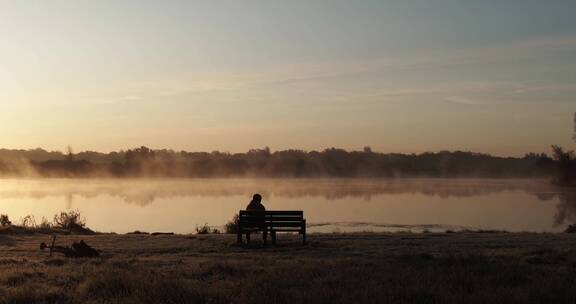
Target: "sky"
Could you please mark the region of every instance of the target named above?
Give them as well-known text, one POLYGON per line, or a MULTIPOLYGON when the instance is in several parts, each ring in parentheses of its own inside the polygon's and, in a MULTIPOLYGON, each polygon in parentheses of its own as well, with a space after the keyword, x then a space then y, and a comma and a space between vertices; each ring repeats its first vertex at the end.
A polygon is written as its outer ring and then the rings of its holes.
POLYGON ((217 0, 195 1, 70 0, 66 1, 0 0, 0 147, 9 148, 63 150, 70 145, 75 151, 92 150, 105 152, 142 146, 179 150, 244 152, 252 148, 322 150, 333 146, 355 151, 369 145, 375 151, 409 153, 446 150, 463 150, 518 157, 528 152, 549 152, 551 143, 573 149, 573 117, 576 107, 576 1, 506 0, 404 0, 289 0, 217 0))

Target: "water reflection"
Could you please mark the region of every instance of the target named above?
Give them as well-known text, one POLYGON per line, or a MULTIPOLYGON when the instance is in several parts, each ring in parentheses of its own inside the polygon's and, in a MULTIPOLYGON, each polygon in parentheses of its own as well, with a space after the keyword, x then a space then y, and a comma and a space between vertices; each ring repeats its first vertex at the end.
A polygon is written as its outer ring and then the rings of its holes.
POLYGON ((478 179, 199 179, 143 180, 44 179, 14 180, 0 180, 0 213, 9 213, 15 220, 28 214, 47 218, 64 209, 80 209, 87 219, 90 226, 100 231, 126 232, 135 230, 189 232, 197 225, 207 223, 216 226, 225 224, 237 210, 245 206, 253 193, 263 193, 265 205, 271 209, 296 209, 305 211, 313 231, 340 231, 455 230, 467 228, 476 228, 518 231, 560 231, 568 224, 576 222, 576 191, 554 186, 543 180, 478 179))
POLYGON ((194 196, 223 197, 242 195, 246 196, 256 192, 262 193, 264 197, 274 196, 291 198, 318 197, 327 200, 337 200, 352 197, 370 201, 373 196, 385 194, 420 194, 442 198, 459 197, 469 197, 511 191, 524 191, 534 195, 540 200, 545 201, 557 198, 559 189, 540 181, 479 179, 393 179, 389 180, 375 179, 208 179, 186 180, 179 179, 157 180, 86 180, 64 179, 50 179, 46 180, 0 180, 0 198, 11 198, 28 197, 38 199, 56 196, 65 196, 70 207, 75 197, 87 199, 105 195, 120 199, 124 202, 144 206, 148 205, 159 199, 194 196))

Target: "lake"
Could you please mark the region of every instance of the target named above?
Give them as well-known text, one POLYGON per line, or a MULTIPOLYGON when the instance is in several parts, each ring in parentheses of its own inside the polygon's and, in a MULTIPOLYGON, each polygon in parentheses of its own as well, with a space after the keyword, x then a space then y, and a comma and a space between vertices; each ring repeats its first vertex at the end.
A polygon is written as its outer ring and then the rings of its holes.
POLYGON ((60 211, 79 210, 86 219, 87 226, 96 231, 124 233, 134 231, 192 233, 197 225, 222 226, 247 205, 253 193, 262 193, 267 210, 304 210, 310 232, 395 231, 438 231, 468 229, 492 229, 512 231, 558 232, 576 220, 576 190, 556 187, 543 180, 475 179, 155 179, 151 180, 109 179, 0 179, 0 213, 9 215, 14 224, 27 215, 33 215, 38 223, 44 217, 50 220, 60 211))

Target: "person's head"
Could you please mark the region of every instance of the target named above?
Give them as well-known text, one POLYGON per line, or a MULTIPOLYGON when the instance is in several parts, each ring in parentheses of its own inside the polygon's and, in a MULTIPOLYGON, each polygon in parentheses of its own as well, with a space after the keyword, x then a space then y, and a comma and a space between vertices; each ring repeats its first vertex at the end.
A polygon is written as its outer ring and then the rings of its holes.
POLYGON ((262 196, 259 194, 254 194, 253 197, 252 201, 258 203, 260 203, 262 200, 262 196))

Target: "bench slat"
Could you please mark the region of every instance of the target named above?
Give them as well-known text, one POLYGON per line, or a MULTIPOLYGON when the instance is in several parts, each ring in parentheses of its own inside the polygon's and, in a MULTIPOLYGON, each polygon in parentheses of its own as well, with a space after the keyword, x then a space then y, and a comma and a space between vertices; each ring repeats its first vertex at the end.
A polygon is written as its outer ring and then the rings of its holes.
POLYGON ((241 212, 239 219, 241 221, 261 221, 264 219, 267 221, 300 221, 305 220, 301 211, 296 214, 271 214, 272 211, 260 212, 259 210, 254 212, 241 212))
POLYGON ((303 211, 268 211, 250 210, 252 211, 241 210, 239 214, 240 214, 240 216, 246 215, 257 214, 265 213, 264 214, 272 216, 303 216, 303 211))
POLYGON ((268 221, 263 220, 251 219, 249 220, 240 220, 239 223, 242 224, 264 224, 268 221))
POLYGON ((272 223, 267 223, 267 226, 270 227, 302 227, 303 223, 304 222, 286 222, 282 223, 270 222, 272 223))
POLYGON ((247 223, 243 222, 245 223, 241 223, 241 226, 246 227, 300 227, 305 223, 303 222, 268 222, 263 224, 261 223, 247 223))
POLYGON ((302 230, 301 229, 297 229, 291 228, 293 229, 287 228, 275 228, 269 231, 280 232, 300 232, 301 234, 302 230))
POLYGON ((253 223, 262 222, 301 222, 305 220, 302 218, 282 218, 278 219, 274 218, 260 218, 254 217, 252 218, 242 218, 238 220, 243 223, 246 222, 255 222, 253 223))
POLYGON ((305 218, 301 217, 265 217, 266 221, 273 221, 277 222, 284 221, 301 221, 305 218))
POLYGON ((303 211, 266 211, 266 214, 269 215, 277 216, 278 215, 288 215, 301 216, 303 215, 303 211))

